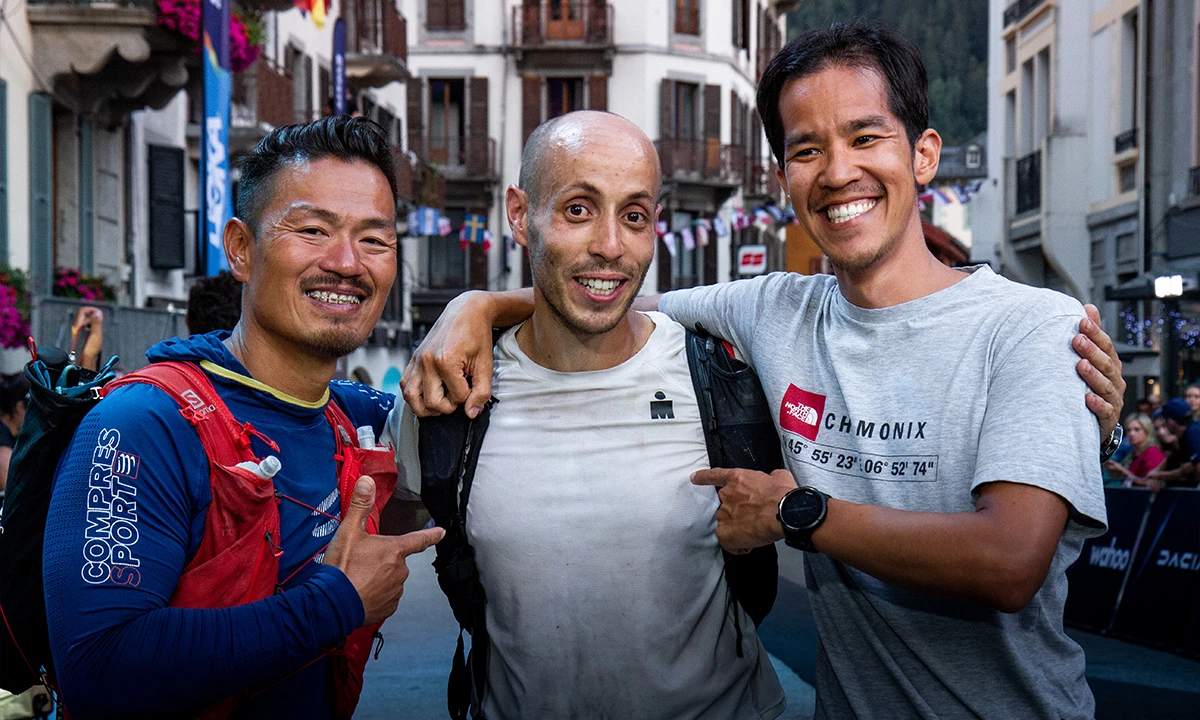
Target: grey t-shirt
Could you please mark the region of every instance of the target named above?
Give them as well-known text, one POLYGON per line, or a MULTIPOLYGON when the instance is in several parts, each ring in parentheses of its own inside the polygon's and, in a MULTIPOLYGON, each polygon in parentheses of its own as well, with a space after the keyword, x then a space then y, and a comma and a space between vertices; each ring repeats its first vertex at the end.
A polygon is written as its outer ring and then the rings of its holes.
POLYGON ((1098 459, 1098 426, 1083 400, 1087 388, 1077 375, 1071 341, 1084 311, 1078 302, 1059 293, 1015 284, 981 267, 949 289, 885 309, 862 309, 842 297, 835 277, 776 273, 755 279, 670 293, 661 298, 661 310, 688 326, 699 324, 735 343, 758 372, 776 416, 788 466, 798 480, 844 500, 907 510, 950 513, 973 511, 979 485, 1000 479, 1049 489, 1070 503, 1070 516, 1045 583, 1025 609, 1009 615, 969 601, 930 596, 897 588, 820 554, 806 556, 806 577, 820 638, 817 660, 817 717, 890 718, 1088 718, 1095 712, 1081 648, 1062 632, 1067 568, 1077 557, 1084 539, 1104 532, 1106 517, 1098 459))

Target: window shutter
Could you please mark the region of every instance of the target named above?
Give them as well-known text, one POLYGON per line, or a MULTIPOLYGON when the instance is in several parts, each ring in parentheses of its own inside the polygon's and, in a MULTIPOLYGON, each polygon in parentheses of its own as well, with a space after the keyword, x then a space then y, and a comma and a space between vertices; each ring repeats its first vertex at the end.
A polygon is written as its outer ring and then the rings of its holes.
POLYGON ((460 31, 465 29, 465 13, 464 6, 465 0, 444 0, 447 6, 446 13, 446 24, 445 29, 453 31, 460 31))
POLYGON ((95 223, 94 200, 94 159, 93 128, 90 121, 81 117, 78 124, 79 146, 79 163, 78 167, 79 185, 79 259, 81 272, 89 274, 94 273, 94 235, 95 223))
POLYGON ((522 105, 523 123, 523 143, 528 140, 530 135, 542 121, 542 77, 535 75, 527 75, 522 77, 523 93, 522 105))
POLYGON ((590 0, 588 9, 586 42, 594 44, 605 43, 609 38, 607 7, 605 0, 590 0))
POLYGON ((703 284, 712 285, 717 283, 717 250, 718 240, 714 233, 709 232, 709 243, 702 247, 703 257, 703 284))
POLYGON ((447 17, 449 0, 427 0, 426 11, 426 26, 428 30, 443 30, 447 28, 448 22, 447 17))
POLYGON ((407 116, 408 138, 407 145, 408 149, 421 157, 425 157, 425 143, 423 117, 424 80, 418 77, 410 80, 407 84, 407 116))
POLYGON ((659 135, 660 139, 664 140, 672 138, 674 134, 673 130, 674 126, 673 118, 674 82, 668 79, 661 80, 660 91, 660 120, 659 135))
POLYGON ((720 111, 721 89, 719 85, 712 85, 706 84, 704 88, 703 101, 705 152, 705 172, 707 177, 713 177, 719 175, 721 166, 721 148, 720 137, 721 133, 720 118, 720 111))
POLYGON ((53 280, 52 213, 53 179, 52 170, 53 157, 52 146, 52 104, 49 96, 37 92, 29 94, 30 194, 30 276, 33 293, 37 295, 50 295, 53 280))
POLYGON ((466 162, 468 175, 481 176, 489 174, 488 127, 488 77, 472 77, 469 84, 470 102, 469 126, 467 130, 467 153, 466 162))
POLYGON ((7 263, 9 254, 8 247, 9 228, 8 181, 7 124, 7 83, 0 78, 0 262, 7 263))
POLYGON ((672 263, 673 259, 664 242, 660 238, 655 241, 658 266, 657 275, 658 285, 657 292, 662 293, 673 289, 671 280, 672 278, 672 263))
POLYGON ((608 80, 607 76, 601 75, 593 75, 588 78, 588 90, 589 98, 588 109, 592 110, 603 111, 607 111, 607 92, 608 80))
POLYGON ((185 267, 184 186, 184 149, 150 144, 149 149, 149 222, 150 266, 155 269, 176 269, 185 267))

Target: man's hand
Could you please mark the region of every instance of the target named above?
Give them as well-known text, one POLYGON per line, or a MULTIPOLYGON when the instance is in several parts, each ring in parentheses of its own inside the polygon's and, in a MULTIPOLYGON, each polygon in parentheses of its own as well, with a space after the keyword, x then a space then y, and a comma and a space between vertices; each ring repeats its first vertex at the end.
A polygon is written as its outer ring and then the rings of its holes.
POLYGON ((1086 398, 1087 407, 1096 415, 1100 423, 1100 435, 1102 443, 1108 439, 1120 418, 1126 384, 1121 375, 1122 365, 1111 340, 1101 327, 1098 309, 1093 305, 1089 304, 1084 306, 1088 317, 1080 321, 1080 333, 1073 339, 1073 348, 1082 358, 1077 364, 1077 371, 1091 389, 1086 398))
POLYGON ((80 330, 86 327, 88 331, 88 337, 83 348, 79 352, 78 364, 82 367, 98 371, 103 338, 104 313, 101 309, 90 306, 84 306, 79 309, 71 328, 72 342, 72 349, 75 349, 75 341, 80 330))
POLYGON ((366 523, 375 500, 375 483, 370 477, 364 476, 358 479, 346 514, 327 550, 322 562, 340 568, 358 591, 365 613, 364 627, 381 622, 393 614, 403 593, 403 585, 409 574, 406 564, 407 557, 424 551, 442 539, 444 532, 440 527, 396 536, 369 535, 366 531, 366 523))
POLYGON ((782 527, 778 519, 778 505, 786 493, 797 488, 797 483, 789 471, 780 469, 770 474, 742 469, 711 469, 694 472, 690 479, 695 485, 716 485, 721 503, 716 515, 718 523, 716 535, 721 546, 731 553, 743 553, 783 538, 782 527))
POLYGON ((492 330, 495 319, 487 309, 483 293, 464 293, 449 303, 425 339, 413 354, 401 378, 404 400, 418 417, 452 413, 458 405, 464 404, 468 417, 476 417, 490 397, 493 361, 492 330))

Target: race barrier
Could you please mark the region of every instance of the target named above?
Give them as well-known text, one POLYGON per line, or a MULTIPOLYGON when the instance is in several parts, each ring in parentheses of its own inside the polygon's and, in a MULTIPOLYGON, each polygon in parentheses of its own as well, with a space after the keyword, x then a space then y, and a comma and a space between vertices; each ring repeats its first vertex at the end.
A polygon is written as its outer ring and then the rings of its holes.
POLYGON ((1064 617, 1067 623, 1103 633, 1163 647, 1200 658, 1200 490, 1172 489, 1155 494, 1143 489, 1107 488, 1105 492, 1110 531, 1085 543, 1079 559, 1066 571, 1070 582, 1064 617))

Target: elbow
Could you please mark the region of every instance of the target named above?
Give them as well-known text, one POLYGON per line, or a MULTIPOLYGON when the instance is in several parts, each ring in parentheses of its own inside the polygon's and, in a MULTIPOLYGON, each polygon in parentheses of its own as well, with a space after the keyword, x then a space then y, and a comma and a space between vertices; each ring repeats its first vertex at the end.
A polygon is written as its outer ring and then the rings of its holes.
POLYGON ((988 568, 982 578, 981 596, 980 600, 986 605, 1001 612, 1010 614, 1019 612, 1025 609, 1044 585, 1052 557, 1044 559, 1039 557, 1005 558, 988 568))

